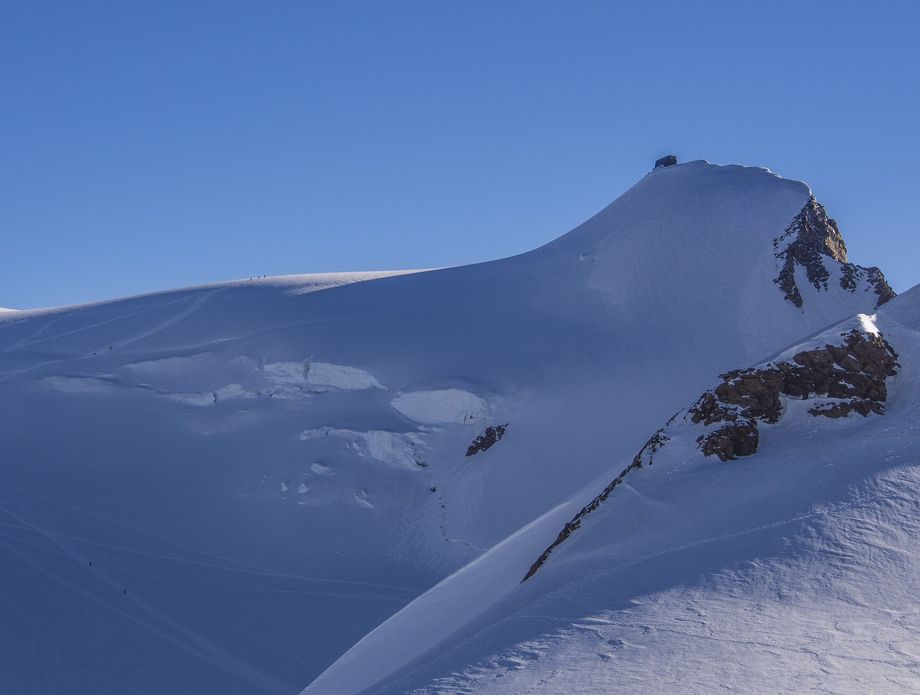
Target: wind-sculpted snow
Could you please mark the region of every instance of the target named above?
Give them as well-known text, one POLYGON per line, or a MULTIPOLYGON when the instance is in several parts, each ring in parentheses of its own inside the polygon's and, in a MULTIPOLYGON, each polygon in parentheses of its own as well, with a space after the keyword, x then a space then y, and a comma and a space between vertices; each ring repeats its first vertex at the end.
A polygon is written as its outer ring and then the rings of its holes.
MULTIPOLYGON (((584 575, 553 586, 523 609, 479 633, 487 648, 477 650, 469 643, 432 659, 439 669, 421 669, 375 692, 432 695, 530 693, 711 693, 723 690, 749 692, 910 693, 920 689, 916 648, 918 621, 912 594, 917 588, 920 505, 915 491, 920 482, 920 468, 901 457, 885 461, 883 473, 868 476, 864 483, 837 501, 800 512, 777 512, 774 524, 746 523, 739 509, 723 527, 725 532, 673 547, 650 546, 644 556, 638 551, 603 566, 597 557, 578 568, 584 575)), ((810 471, 831 473, 831 461, 817 460, 810 471)), ((676 514, 687 507, 668 507, 668 518, 678 524, 676 514)), ((711 517, 708 510, 693 515, 711 517)))
MULTIPOLYGON (((632 479, 657 480, 673 451, 700 458, 693 437, 670 440, 642 476, 630 476, 533 580, 517 588, 520 577, 572 517, 622 470, 665 415, 692 401, 733 366, 752 364, 854 314, 872 312, 879 295, 861 289, 871 274, 827 261, 827 289, 810 284, 803 266, 794 269, 803 304, 799 310, 777 290, 774 242, 809 201, 809 187, 760 169, 693 162, 654 171, 590 220, 542 248, 511 258, 470 266, 411 273, 353 273, 242 280, 94 304, 0 314, 0 502, 8 512, 0 538, 0 594, 11 607, 1 622, 0 692, 254 693, 292 691, 313 679, 366 635, 372 658, 346 658, 318 680, 315 689, 338 693, 368 688, 459 630, 489 605, 548 584, 590 528, 638 488, 632 479), (418 626, 418 606, 439 619, 382 645, 367 634, 418 597, 421 603, 397 620, 418 626), (422 602, 421 593, 443 581, 450 588, 444 604, 422 602), (479 585, 465 582, 487 568, 503 568, 479 585), (486 428, 511 423, 501 443, 486 428), (464 456, 479 436, 488 452, 464 456)), ((854 418, 814 418, 806 420, 829 429, 853 426, 854 418)), ((763 457, 784 418, 760 431, 763 457)), ((894 411, 898 393, 890 388, 885 419, 894 411)))

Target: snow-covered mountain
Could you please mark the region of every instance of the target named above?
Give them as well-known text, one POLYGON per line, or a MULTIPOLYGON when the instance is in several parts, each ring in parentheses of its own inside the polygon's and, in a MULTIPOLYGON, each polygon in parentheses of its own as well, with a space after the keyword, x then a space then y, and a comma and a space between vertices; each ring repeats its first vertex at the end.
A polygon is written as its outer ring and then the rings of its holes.
MULTIPOLYGON (((749 458, 724 463, 702 451, 708 433, 716 431, 691 417, 705 396, 680 412, 660 431, 659 446, 612 466, 614 478, 600 478, 425 594, 361 641, 304 692, 360 692, 366 686, 374 693, 673 692, 915 692, 920 685, 916 648, 920 619, 915 599, 920 585, 920 469, 916 445, 920 439, 920 288, 916 288, 872 316, 846 322, 782 354, 759 371, 785 366, 807 369, 808 358, 859 338, 878 347, 891 377, 875 415, 839 417, 830 408, 852 399, 785 395, 775 422, 761 422, 762 447, 749 458)), ((834 366, 841 383, 859 382, 860 372, 834 366)))
POLYGON ((693 162, 656 170, 583 225, 536 251, 490 263, 413 273, 336 274, 241 281, 83 306, 0 314, 1 554, 0 593, 7 601, 0 682, 10 692, 294 692, 313 680, 306 692, 593 691, 614 688, 655 691, 683 681, 703 691, 780 671, 798 688, 830 663, 878 663, 864 677, 909 680, 917 661, 907 644, 917 619, 905 597, 917 586, 910 537, 914 362, 920 300, 914 291, 895 299, 880 270, 850 264, 840 231, 805 185, 760 169, 693 162), (793 622, 786 652, 765 635, 793 622), (878 603, 897 584, 892 604, 878 603))

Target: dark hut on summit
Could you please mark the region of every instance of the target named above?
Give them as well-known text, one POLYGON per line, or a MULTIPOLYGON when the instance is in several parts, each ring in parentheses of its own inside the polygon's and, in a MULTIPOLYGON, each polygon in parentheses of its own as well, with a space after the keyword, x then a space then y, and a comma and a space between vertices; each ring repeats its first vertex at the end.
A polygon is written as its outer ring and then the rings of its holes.
POLYGON ((672 155, 667 155, 657 160, 656 160, 654 168, 665 167, 676 165, 678 161, 676 155, 670 154, 672 155))

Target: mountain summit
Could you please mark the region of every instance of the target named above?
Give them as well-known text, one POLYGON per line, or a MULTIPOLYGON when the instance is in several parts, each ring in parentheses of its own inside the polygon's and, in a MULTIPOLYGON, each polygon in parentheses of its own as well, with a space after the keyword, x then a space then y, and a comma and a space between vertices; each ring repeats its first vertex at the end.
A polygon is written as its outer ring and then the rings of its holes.
MULTIPOLYGON (((11 645, 32 634, 30 646, 5 655, 0 683, 13 693, 40 687, 80 693, 104 687, 140 692, 290 693, 310 681, 309 693, 489 690, 492 676, 515 676, 516 689, 612 688, 607 680, 588 684, 572 669, 551 688, 554 644, 596 661, 571 663, 613 679, 632 634, 618 622, 632 601, 671 601, 682 616, 690 599, 670 592, 699 580, 706 607, 742 594, 745 561, 786 570, 792 561, 771 534, 744 550, 759 528, 802 532, 817 505, 851 505, 850 488, 895 469, 903 453, 885 427, 904 427, 913 404, 913 293, 895 299, 880 270, 850 264, 840 232, 806 186, 763 169, 694 162, 658 168, 588 221, 538 250, 488 263, 421 272, 329 274, 231 282, 87 305, 0 314, 0 386, 6 426, 0 430, 0 507, 9 526, 0 544, 11 571, 0 577, 0 589, 18 608, 0 628, 11 645), (659 434, 660 458, 642 459, 589 514, 579 517, 659 434), (870 431, 894 458, 857 445, 870 431), (696 440, 729 425, 738 429, 704 447, 696 440), (712 393, 700 422, 688 410, 712 393), (746 410, 763 391, 765 417, 746 410), (880 375, 881 341, 892 349, 880 375), (547 549, 539 571, 520 581, 547 549), (552 545, 575 519, 579 529, 552 545), (685 549, 713 548, 699 558, 685 549)), ((647 640, 636 647, 664 655, 683 643, 647 640)), ((820 562, 793 543, 796 562, 820 562)))

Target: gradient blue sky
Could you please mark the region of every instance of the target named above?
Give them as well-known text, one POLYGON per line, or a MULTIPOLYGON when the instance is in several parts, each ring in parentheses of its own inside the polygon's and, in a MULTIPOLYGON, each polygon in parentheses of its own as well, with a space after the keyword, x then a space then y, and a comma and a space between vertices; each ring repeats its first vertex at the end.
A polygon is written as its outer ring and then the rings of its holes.
POLYGON ((0 306, 24 308, 90 300, 250 275, 455 265, 510 255, 540 245, 573 227, 626 190, 661 154, 767 166, 785 176, 806 180, 839 223, 856 263, 880 265, 899 292, 920 281, 920 43, 920 2, 410 2, 0 1, 0 306))

